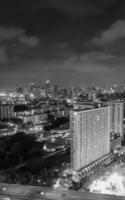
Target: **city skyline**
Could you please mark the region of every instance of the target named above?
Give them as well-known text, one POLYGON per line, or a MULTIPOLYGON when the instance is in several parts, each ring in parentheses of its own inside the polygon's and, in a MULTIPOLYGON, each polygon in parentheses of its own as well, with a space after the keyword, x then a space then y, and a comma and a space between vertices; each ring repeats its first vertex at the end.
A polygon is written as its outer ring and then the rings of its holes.
POLYGON ((100 0, 70 0, 66 1, 48 0, 37 1, 31 0, 17 2, 16 0, 6 1, 1 0, 0 5, 0 82, 1 88, 6 88, 14 87, 17 83, 26 84, 30 82, 34 82, 37 83, 39 79, 42 82, 48 79, 60 85, 69 86, 99 85, 124 84, 124 67, 125 61, 124 57, 125 25, 125 16, 124 12, 125 4, 124 0, 111 0, 107 2, 104 0, 98 1, 100 0))
POLYGON ((97 199, 115 199, 125 197, 125 83, 125 4, 125 0, 17 0, 0 0, 0 197, 7 200, 14 199, 36 198, 49 199, 77 199, 76 196, 81 199, 88 198, 97 199))

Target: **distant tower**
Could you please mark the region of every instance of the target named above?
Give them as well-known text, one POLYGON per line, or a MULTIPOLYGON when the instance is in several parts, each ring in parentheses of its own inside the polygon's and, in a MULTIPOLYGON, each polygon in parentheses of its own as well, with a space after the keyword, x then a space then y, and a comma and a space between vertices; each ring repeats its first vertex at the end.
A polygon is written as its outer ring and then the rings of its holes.
POLYGON ((16 86, 16 91, 18 94, 22 94, 23 92, 23 88, 21 84, 20 84, 16 86))
POLYGON ((52 95, 53 89, 53 88, 51 84, 50 80, 48 80, 45 82, 45 87, 47 97, 48 96, 52 95))
POLYGON ((57 85, 55 84, 53 87, 53 91, 54 95, 57 95, 58 93, 58 89, 59 89, 57 85))
POLYGON ((46 97, 46 90, 43 86, 41 89, 41 95, 42 97, 46 97))
POLYGON ((36 84, 32 83, 30 85, 30 93, 34 94, 34 91, 35 85, 36 84))
POLYGON ((88 100, 91 101, 95 102, 96 100, 96 91, 89 91, 88 96, 88 100))
POLYGON ((45 87, 48 88, 51 86, 50 80, 47 80, 45 83, 45 87))

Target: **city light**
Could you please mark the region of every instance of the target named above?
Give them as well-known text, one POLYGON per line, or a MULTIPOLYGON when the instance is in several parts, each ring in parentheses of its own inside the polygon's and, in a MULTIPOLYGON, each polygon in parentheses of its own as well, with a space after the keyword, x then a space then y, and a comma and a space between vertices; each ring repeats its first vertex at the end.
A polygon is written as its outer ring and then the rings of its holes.
POLYGON ((2 92, 0 93, 0 97, 2 97, 6 96, 6 93, 2 92))
POLYGON ((90 185, 89 190, 90 188, 90 192, 103 194, 107 194, 121 196, 125 196, 125 180, 124 176, 121 175, 115 172, 115 173, 103 177, 103 175, 100 179, 93 181, 94 182, 90 185))

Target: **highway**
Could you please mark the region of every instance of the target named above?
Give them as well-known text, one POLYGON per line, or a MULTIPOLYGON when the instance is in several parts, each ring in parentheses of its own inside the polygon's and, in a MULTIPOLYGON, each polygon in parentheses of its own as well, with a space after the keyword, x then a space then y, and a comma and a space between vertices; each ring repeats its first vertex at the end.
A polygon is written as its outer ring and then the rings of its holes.
POLYGON ((79 192, 74 191, 70 191, 56 190, 52 188, 40 187, 31 186, 21 185, 15 184, 17 185, 0 183, 0 200, 43 200, 41 199, 46 200, 125 200, 125 197, 122 197, 107 195, 96 194, 79 192))

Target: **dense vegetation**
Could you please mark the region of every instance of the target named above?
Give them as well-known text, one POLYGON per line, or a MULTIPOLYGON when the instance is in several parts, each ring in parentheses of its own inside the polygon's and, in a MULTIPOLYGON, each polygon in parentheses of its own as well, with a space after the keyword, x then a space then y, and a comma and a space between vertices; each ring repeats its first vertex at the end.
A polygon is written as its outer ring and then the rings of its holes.
POLYGON ((25 162, 26 159, 32 157, 36 155, 42 155, 41 148, 35 140, 35 136, 27 135, 21 132, 19 133, 17 133, 17 134, 10 137, 9 136, 1 138, 0 141, 0 169, 4 169, 12 166, 17 165, 23 162, 25 162))

